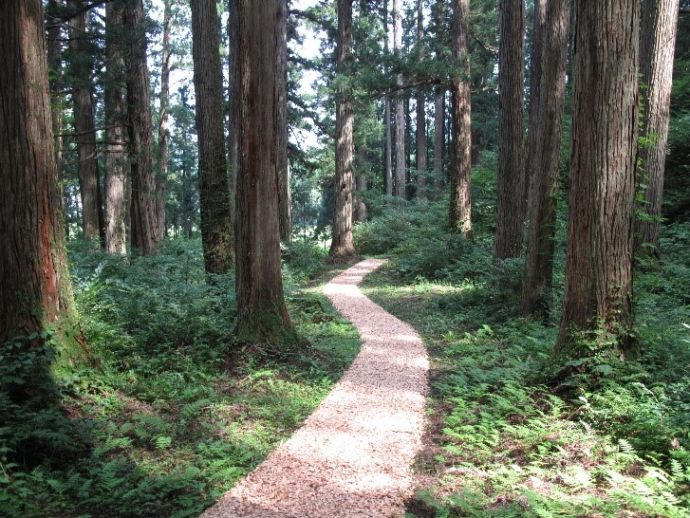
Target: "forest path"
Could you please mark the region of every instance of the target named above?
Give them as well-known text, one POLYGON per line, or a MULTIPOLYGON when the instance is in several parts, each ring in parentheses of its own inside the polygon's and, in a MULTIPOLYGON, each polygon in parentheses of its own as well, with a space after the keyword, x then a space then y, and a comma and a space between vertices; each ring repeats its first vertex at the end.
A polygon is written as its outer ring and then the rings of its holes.
POLYGON ((393 316, 362 294, 358 287, 364 277, 384 264, 384 260, 370 259, 359 263, 339 275, 326 285, 324 290, 334 305, 359 331, 362 342, 361 350, 351 366, 316 410, 295 433, 250 474, 203 514, 204 518, 229 517, 399 517, 403 516, 405 501, 413 491, 411 466, 422 445, 427 387, 428 358, 422 340, 413 328, 393 316))

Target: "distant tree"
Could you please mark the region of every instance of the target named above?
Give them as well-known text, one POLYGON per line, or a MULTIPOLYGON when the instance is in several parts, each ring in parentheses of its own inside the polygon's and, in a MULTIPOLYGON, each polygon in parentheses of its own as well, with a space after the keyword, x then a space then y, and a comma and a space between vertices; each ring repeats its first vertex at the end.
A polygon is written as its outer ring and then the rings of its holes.
POLYGON ((192 237, 194 228, 199 219, 198 170, 198 147, 192 136, 195 132, 195 111, 189 100, 190 88, 185 85, 178 87, 177 96, 177 102, 171 103, 171 114, 175 122, 171 134, 171 160, 169 181, 170 199, 171 204, 168 208, 171 218, 171 223, 182 231, 182 235, 188 239, 192 237))
POLYGON ((434 90, 434 165, 434 189, 437 194, 441 191, 445 175, 444 171, 445 125, 445 92, 442 86, 436 86, 434 90))
POLYGON ((239 72, 238 63, 239 41, 239 24, 237 0, 228 0, 228 79, 229 115, 227 144, 229 177, 230 209, 234 229, 235 218, 236 185, 238 165, 239 106, 239 72))
POLYGON ((83 231, 84 237, 89 240, 104 237, 100 183, 98 157, 96 144, 95 109, 93 98, 93 54, 90 43, 89 11, 84 0, 69 0, 70 13, 79 13, 69 18, 70 54, 71 65, 70 70, 74 120, 74 129, 78 155, 78 166, 79 188, 81 200, 83 231))
MULTIPOLYGON (((384 119, 385 133, 384 156, 384 175, 385 191, 387 195, 392 196, 394 183, 392 164, 393 159, 392 154, 392 127, 391 96, 387 91, 384 97, 384 119)), ((388 0, 384 0, 383 18, 384 34, 384 53, 388 57, 389 49, 389 27, 388 0)))
POLYGON ((452 146, 453 152, 450 175, 450 205, 449 226, 452 231, 461 233, 464 237, 470 237, 472 232, 471 212, 472 208, 470 184, 471 186, 471 101, 470 97, 468 40, 469 34, 469 0, 453 0, 453 54, 460 66, 451 79, 452 109, 452 146))
POLYGON ((640 247, 649 247, 658 255, 659 247, 660 221, 664 187, 664 177, 668 138, 674 55, 679 7, 679 0, 642 0, 641 18, 640 61, 643 100, 642 109, 643 116, 642 127, 643 144, 640 149, 642 168, 641 178, 644 185, 644 211, 647 215, 637 225, 637 240, 640 247))
MULTIPOLYGON (((436 194, 440 193, 444 180, 445 117, 445 97, 446 93, 445 88, 441 85, 437 85, 434 90, 434 189, 436 194)), ((443 14, 445 7, 445 0, 437 0, 433 7, 433 18, 436 32, 435 37, 435 57, 438 62, 443 61, 444 51, 444 46, 442 40, 443 14)))
MULTIPOLYGON (((416 155, 417 177, 417 193, 419 197, 426 197, 427 154, 426 131, 426 97, 424 87, 418 87, 416 98, 416 155)), ((424 45, 424 6, 422 0, 417 0, 417 41, 418 53, 421 58, 425 55, 424 45)))
POLYGON ((523 0, 500 0, 499 82, 499 166, 497 188, 497 214, 495 244, 496 257, 500 259, 520 256, 522 249, 526 202, 523 117, 524 49, 524 7, 523 0))
POLYGON ((366 203, 366 194, 368 186, 367 174, 368 168, 367 148, 364 142, 357 148, 358 162, 358 169, 355 180, 356 197, 354 203, 354 208, 353 221, 358 223, 365 222, 368 217, 368 211, 366 203))
POLYGON ((338 26, 336 60, 337 77, 336 96, 336 152, 335 206, 330 256, 336 258, 349 257, 355 254, 352 231, 353 201, 354 173, 354 125, 352 91, 352 71, 353 65, 352 52, 353 40, 352 17, 352 0, 338 0, 338 26))
POLYGON ((223 274, 231 268, 233 257, 233 232, 230 208, 223 117, 223 107, 222 72, 220 59, 219 20, 215 0, 197 0, 192 3, 192 19, 194 78, 196 97, 196 123, 199 148, 199 188, 201 207, 201 229, 205 268, 208 273, 223 274))
MULTIPOLYGON (((403 199, 406 195, 406 154, 405 147, 406 133, 405 116, 406 112, 404 104, 405 94, 403 90, 404 83, 402 72, 397 72, 396 77, 395 110, 395 167, 394 190, 394 195, 403 199)), ((393 31, 394 53, 398 60, 402 60, 402 13, 400 4, 401 0, 392 0, 393 31)))
MULTIPOLYGON (((353 98, 353 116, 357 123, 354 132, 354 146, 356 153, 354 168, 355 180, 355 192, 353 206, 353 223, 365 222, 368 218, 367 193, 369 189, 372 157, 370 145, 386 144, 380 140, 380 131, 383 126, 380 122, 380 104, 361 94, 358 99, 354 93, 353 98)), ((381 39, 384 33, 380 28, 380 13, 376 11, 376 3, 371 10, 370 2, 366 0, 358 0, 359 11, 353 27, 352 85, 360 93, 365 91, 357 81, 358 76, 375 77, 374 70, 378 70, 380 63, 376 61, 372 70, 372 56, 380 58, 382 50, 381 39)))
MULTIPOLYGON (((71 283, 68 271, 60 209, 61 205, 54 151, 42 6, 41 0, 8 0, 3 3, 3 14, 0 18, 0 54, 3 58, 0 69, 0 177, 3 187, 0 205, 0 239, 4 245, 0 249, 0 350, 12 338, 26 339, 26 345, 34 347, 43 344, 50 329, 55 329, 62 339, 74 334, 76 320, 71 283)), ((64 353, 84 353, 75 349, 64 353)))
POLYGON ((526 261, 526 271, 523 288, 522 308, 525 313, 545 316, 550 310, 553 267, 556 214, 556 200, 563 133, 563 117, 565 94, 566 68, 570 15, 570 0, 549 0, 542 33, 543 40, 538 46, 542 52, 540 71, 539 98, 532 101, 540 104, 530 112, 536 112, 537 121, 530 129, 530 148, 534 148, 532 158, 528 165, 528 175, 532 182, 529 209, 529 222, 526 261))
POLYGON ((572 148, 571 155, 567 253, 564 304, 556 355, 579 356, 587 353, 577 347, 576 335, 580 332, 604 331, 608 336, 600 342, 602 347, 615 348, 623 355, 631 344, 630 333, 633 322, 632 292, 633 270, 633 232, 635 163, 637 157, 639 8, 637 0, 599 0, 595 2, 575 2, 575 21, 572 148))
POLYGON ((170 63, 172 54, 171 50, 171 34, 172 0, 163 0, 163 12, 160 84, 158 124, 158 173, 156 179, 156 213, 157 231, 156 240, 163 241, 166 231, 166 187, 169 168, 169 160, 170 120, 169 116, 170 92, 170 63))
POLYGON ((279 49, 275 38, 280 26, 280 18, 288 15, 281 0, 238 0, 239 32, 238 60, 239 80, 239 165, 237 181, 236 224, 236 259, 237 337, 243 343, 282 343, 294 341, 295 334, 285 305, 281 272, 278 201, 278 161, 276 147, 280 141, 277 124, 279 109, 275 93, 277 77, 279 72, 278 57, 279 49))
POLYGON ((156 181, 152 159, 152 124, 149 89, 149 76, 147 62, 147 41, 143 0, 126 0, 125 22, 129 43, 127 66, 127 102, 129 118, 129 135, 131 166, 131 241, 133 250, 144 255, 153 255, 159 246, 159 237, 156 207, 156 181))
POLYGON ((55 143, 55 152, 58 175, 60 175, 62 170, 62 151, 63 143, 62 134, 63 130, 62 113, 63 98, 62 93, 63 74, 62 57, 62 38, 61 23, 54 23, 60 14, 63 7, 61 2, 57 0, 48 0, 46 7, 46 15, 50 21, 46 24, 47 30, 47 49, 50 85, 52 124, 55 143))
POLYGON ((127 125, 125 49, 122 43, 125 37, 124 22, 124 4, 120 2, 111 2, 106 5, 106 21, 105 78, 104 85, 106 132, 105 181, 105 246, 108 253, 122 255, 127 253, 126 226, 128 202, 126 198, 129 173, 129 163, 127 153, 127 125))
MULTIPOLYGON (((549 0, 535 0, 533 7, 531 41, 531 51, 529 63, 529 101, 528 124, 528 137, 526 149, 526 177, 525 186, 527 190, 527 201, 530 202, 530 185, 533 180, 531 173, 537 150, 540 140, 538 136, 538 128, 540 121, 539 111, 540 103, 540 83, 542 79, 543 42, 546 36, 543 31, 546 20, 546 11, 549 0)), ((528 213, 530 208, 528 204, 528 213)))

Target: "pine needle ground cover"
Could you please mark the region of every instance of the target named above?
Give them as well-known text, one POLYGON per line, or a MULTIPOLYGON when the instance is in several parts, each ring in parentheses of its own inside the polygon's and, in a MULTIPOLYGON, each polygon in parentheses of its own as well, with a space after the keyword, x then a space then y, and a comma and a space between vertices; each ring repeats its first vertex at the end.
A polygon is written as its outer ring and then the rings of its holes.
POLYGON ((134 259, 131 264, 93 252, 87 244, 74 243, 71 255, 77 300, 94 365, 57 373, 52 381, 57 403, 53 409, 11 406, 3 393, 14 383, 21 383, 23 366, 34 362, 25 356, 1 358, 0 422, 0 513, 4 516, 196 516, 261 461, 311 413, 358 352, 359 340, 355 330, 337 315, 320 292, 321 280, 331 276, 324 268, 325 251, 301 242, 285 250, 286 290, 291 314, 304 340, 303 348, 283 352, 260 346, 242 352, 233 344, 234 304, 232 276, 205 279, 200 242, 167 242, 159 257, 134 259))
MULTIPOLYGON (((368 278, 363 291, 387 310, 414 326, 421 333, 433 357, 426 448, 417 461, 418 492, 407 508, 410 516, 427 517, 491 516, 500 517, 678 517, 690 515, 690 270, 685 257, 690 244, 690 225, 675 225, 664 229, 662 265, 639 264, 636 276, 637 341, 642 349, 638 358, 625 362, 595 353, 583 364, 557 365, 550 356, 558 332, 558 310, 546 324, 522 318, 518 313, 522 261, 494 262, 488 214, 471 244, 443 232, 444 210, 433 205, 384 215, 396 225, 369 223, 358 230, 358 244, 376 244, 375 253, 388 253, 392 259, 388 266, 368 278), (381 243, 397 243, 387 249, 381 243)), ((556 298, 562 289, 562 264, 556 265, 556 298)), ((558 240, 565 233, 560 222, 558 240)))

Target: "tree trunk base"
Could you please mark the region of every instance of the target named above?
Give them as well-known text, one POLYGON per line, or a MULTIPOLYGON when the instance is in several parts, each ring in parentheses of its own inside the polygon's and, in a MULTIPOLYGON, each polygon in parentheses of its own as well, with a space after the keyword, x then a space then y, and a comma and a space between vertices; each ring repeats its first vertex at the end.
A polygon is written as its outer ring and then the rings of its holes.
POLYGON ((241 345, 246 346, 261 346, 272 345, 279 346, 279 349, 288 351, 301 342, 299 335, 289 321, 289 317, 278 312, 267 310, 257 310, 253 314, 238 317, 235 333, 237 342, 241 345))

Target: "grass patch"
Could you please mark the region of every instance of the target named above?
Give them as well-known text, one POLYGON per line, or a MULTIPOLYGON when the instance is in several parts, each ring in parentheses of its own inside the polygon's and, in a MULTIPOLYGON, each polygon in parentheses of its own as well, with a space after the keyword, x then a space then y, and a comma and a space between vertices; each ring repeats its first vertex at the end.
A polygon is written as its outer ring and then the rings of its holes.
MULTIPOLYGON (((408 509, 409 516, 582 517, 687 517, 690 509, 690 342, 689 313, 690 273, 686 258, 690 225, 678 225, 664 230, 664 262, 660 267, 641 266, 636 281, 637 333, 643 352, 636 361, 624 363, 600 357, 585 373, 558 380, 559 368, 551 362, 551 351, 557 335, 558 313, 547 323, 534 322, 517 315, 521 261, 494 263, 491 257, 491 236, 481 228, 474 243, 457 243, 455 237, 444 235, 431 216, 410 240, 402 236, 390 251, 391 263, 366 278, 363 291, 387 310, 414 326, 422 335, 432 355, 430 411, 425 450, 417 460, 418 490, 408 509)), ((557 289, 562 289, 562 273, 556 277, 557 289)))

